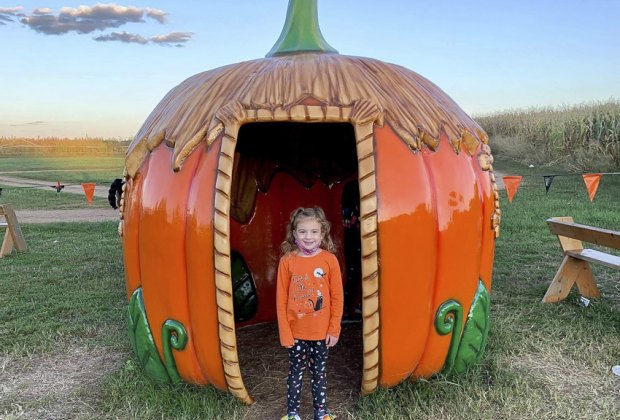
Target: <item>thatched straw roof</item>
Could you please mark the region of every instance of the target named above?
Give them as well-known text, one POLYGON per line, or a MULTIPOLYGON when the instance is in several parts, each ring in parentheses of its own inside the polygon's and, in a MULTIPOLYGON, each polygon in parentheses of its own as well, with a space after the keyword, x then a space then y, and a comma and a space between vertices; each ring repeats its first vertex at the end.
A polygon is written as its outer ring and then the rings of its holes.
POLYGON ((487 143, 486 133, 456 103, 434 84, 418 74, 403 67, 373 59, 325 53, 302 53, 254 60, 226 66, 198 74, 186 80, 169 92, 149 116, 133 140, 128 150, 126 164, 129 175, 133 176, 150 151, 163 141, 174 149, 174 168, 179 169, 184 160, 199 143, 206 141, 210 144, 233 118, 238 125, 256 120, 257 110, 273 120, 280 120, 285 113, 308 98, 324 107, 350 108, 362 103, 375 109, 375 124, 389 123, 402 140, 415 150, 421 148, 423 143, 432 150, 437 146, 440 132, 444 131, 458 153, 462 141, 468 151, 473 152, 480 141, 487 143))

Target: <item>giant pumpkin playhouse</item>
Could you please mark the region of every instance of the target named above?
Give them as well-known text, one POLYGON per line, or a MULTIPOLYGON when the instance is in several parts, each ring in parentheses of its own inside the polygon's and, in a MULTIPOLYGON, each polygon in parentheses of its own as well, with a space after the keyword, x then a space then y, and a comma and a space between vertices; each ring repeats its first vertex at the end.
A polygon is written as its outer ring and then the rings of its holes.
POLYGON ((290 212, 298 206, 323 206, 330 222, 343 272, 359 273, 357 278, 345 275, 346 282, 357 282, 361 292, 362 394, 372 393, 378 386, 391 387, 408 378, 429 377, 437 373, 458 373, 481 358, 486 343, 494 243, 499 231, 500 212, 488 140, 482 129, 437 86, 410 70, 373 59, 340 55, 324 40, 318 27, 316 0, 291 0, 283 33, 266 58, 234 64, 197 74, 170 91, 149 116, 128 148, 119 231, 122 236, 132 345, 145 371, 157 381, 208 384, 229 391, 244 402, 253 402, 244 384, 238 356, 237 328, 275 320, 276 267, 290 212), (352 240, 343 221, 343 210, 359 220, 359 232, 352 240))

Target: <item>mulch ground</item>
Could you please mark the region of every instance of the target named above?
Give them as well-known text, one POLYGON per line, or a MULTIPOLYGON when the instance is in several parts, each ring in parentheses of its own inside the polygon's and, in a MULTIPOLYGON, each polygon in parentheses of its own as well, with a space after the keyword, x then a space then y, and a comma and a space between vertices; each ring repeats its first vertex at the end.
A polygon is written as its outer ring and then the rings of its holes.
MULTIPOLYGON (((249 409, 247 417, 259 419, 278 419, 286 413, 286 382, 288 371, 288 355, 286 349, 279 344, 277 324, 269 323, 241 328, 237 330, 237 342, 242 375, 248 392, 257 400, 249 409)), ((330 411, 337 415, 342 419, 349 417, 355 404, 359 398, 361 385, 363 352, 361 322, 348 322, 343 325, 340 339, 336 346, 330 349, 328 360, 328 403, 330 411)), ((305 419, 313 419, 312 401, 309 369, 304 378, 302 394, 301 417, 305 419)))

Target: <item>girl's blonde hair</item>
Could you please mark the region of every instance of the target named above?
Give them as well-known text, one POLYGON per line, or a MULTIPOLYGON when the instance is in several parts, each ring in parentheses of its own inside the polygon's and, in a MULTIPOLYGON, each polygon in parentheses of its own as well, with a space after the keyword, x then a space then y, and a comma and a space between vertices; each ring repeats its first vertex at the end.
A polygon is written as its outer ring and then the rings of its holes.
POLYGON ((319 207, 306 208, 300 207, 292 212, 287 226, 285 239, 280 245, 282 255, 286 254, 297 249, 297 245, 295 243, 295 239, 293 234, 297 227, 299 220, 303 218, 311 218, 316 220, 321 226, 321 232, 323 236, 320 247, 330 252, 334 253, 336 249, 330 234, 331 224, 327 219, 323 210, 319 207))

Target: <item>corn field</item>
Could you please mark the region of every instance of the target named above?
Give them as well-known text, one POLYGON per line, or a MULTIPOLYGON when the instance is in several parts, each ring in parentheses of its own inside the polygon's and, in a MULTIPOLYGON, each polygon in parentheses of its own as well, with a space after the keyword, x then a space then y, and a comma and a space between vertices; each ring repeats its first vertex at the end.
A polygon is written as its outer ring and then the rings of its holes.
POLYGON ((490 137, 491 144, 495 153, 505 153, 509 157, 539 165, 554 164, 575 170, 616 170, 620 168, 620 100, 609 100, 611 101, 567 107, 534 109, 509 111, 481 117, 476 117, 476 121, 481 125, 490 137))

